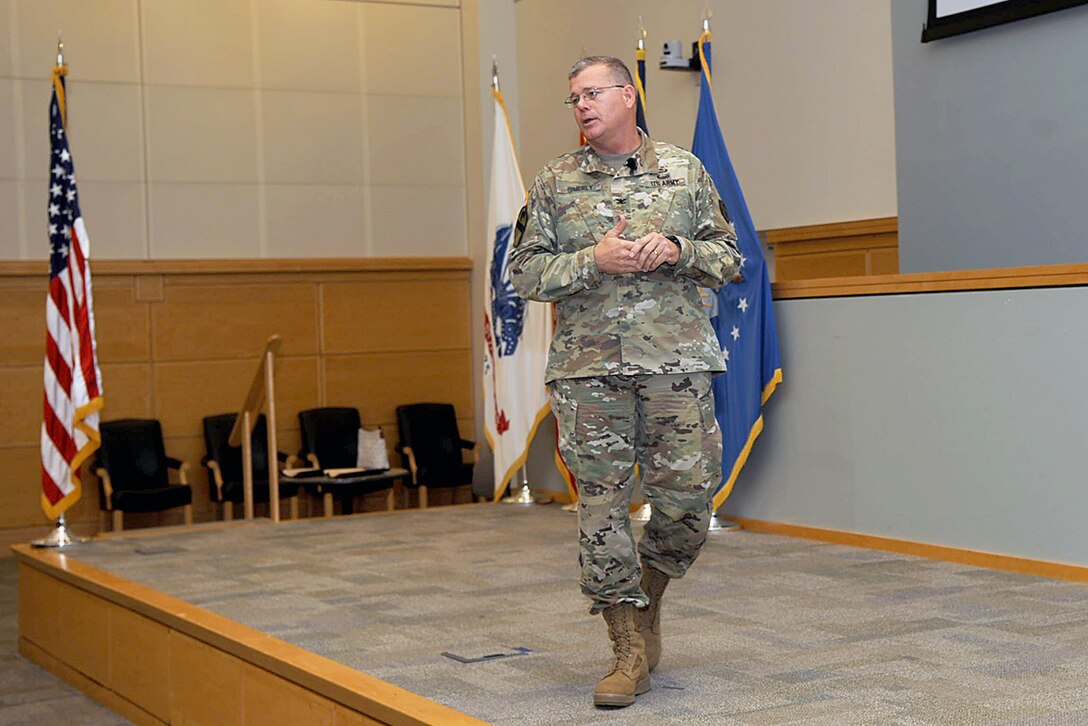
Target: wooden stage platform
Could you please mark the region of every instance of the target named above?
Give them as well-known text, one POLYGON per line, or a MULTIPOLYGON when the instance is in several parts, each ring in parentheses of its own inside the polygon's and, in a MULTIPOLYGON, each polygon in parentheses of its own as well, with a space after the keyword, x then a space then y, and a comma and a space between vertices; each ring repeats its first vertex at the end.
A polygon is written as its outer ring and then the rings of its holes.
POLYGON ((910 723, 925 726, 963 724, 1085 723, 1088 689, 1084 689, 1087 585, 879 551, 747 531, 712 534, 692 573, 670 585, 662 618, 667 643, 650 692, 622 711, 594 710, 589 694, 610 660, 604 625, 578 591, 576 520, 557 506, 527 508, 480 504, 282 522, 237 522, 125 533, 57 552, 18 546, 20 652, 137 724, 341 726, 367 724, 650 726, 910 723))
POLYGON ((78 549, 61 552, 19 545, 14 548, 19 562, 19 652, 45 669, 137 724, 203 724, 225 726, 230 724, 358 726, 364 724, 445 724, 455 726, 487 723, 183 601, 78 561, 78 549))

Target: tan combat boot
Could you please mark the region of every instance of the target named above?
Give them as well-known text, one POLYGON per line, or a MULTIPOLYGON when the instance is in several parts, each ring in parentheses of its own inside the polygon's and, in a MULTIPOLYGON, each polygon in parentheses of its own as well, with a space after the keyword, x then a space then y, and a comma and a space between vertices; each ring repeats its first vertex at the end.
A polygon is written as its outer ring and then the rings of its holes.
POLYGON ((655 669, 660 659, 662 645, 661 640, 660 613, 661 599, 670 579, 667 575, 647 565, 643 565, 642 572, 641 588, 649 599, 649 606, 638 613, 638 627, 646 646, 647 667, 651 671, 655 669))
POLYGON ((597 685, 594 692, 594 706, 624 707, 633 704, 637 696, 650 690, 651 686, 645 655, 645 644, 637 628, 638 611, 634 604, 623 603, 604 610, 602 614, 608 626, 610 639, 613 647, 613 658, 610 672, 597 685))

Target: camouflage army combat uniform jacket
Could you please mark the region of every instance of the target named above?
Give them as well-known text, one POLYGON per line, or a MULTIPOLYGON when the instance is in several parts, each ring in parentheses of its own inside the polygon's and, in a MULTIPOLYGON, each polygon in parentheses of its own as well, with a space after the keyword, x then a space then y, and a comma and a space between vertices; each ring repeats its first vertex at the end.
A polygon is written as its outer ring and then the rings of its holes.
POLYGON ((706 170, 694 155, 680 148, 642 136, 634 170, 628 164, 614 171, 588 145, 552 160, 536 178, 519 220, 519 230, 510 260, 511 278, 517 292, 526 299, 557 303, 557 320, 545 380, 610 375, 661 374, 725 370, 724 361, 697 286, 717 288, 736 275, 740 259, 734 229, 706 170), (662 264, 655 271, 610 275, 598 271, 592 248, 622 216, 629 222, 621 237, 632 241, 656 230, 679 241, 681 250, 677 265, 662 264))

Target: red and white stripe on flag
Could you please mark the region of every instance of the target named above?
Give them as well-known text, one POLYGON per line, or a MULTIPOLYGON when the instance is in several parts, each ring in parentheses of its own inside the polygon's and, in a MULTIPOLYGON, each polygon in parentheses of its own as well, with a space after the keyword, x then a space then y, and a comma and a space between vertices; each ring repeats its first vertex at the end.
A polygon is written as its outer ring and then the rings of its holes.
POLYGON ((485 353, 483 379, 485 417, 484 430, 494 456, 494 499, 501 497, 517 469, 525 463, 532 440, 540 423, 547 415, 549 409, 544 378, 552 330, 551 312, 548 304, 527 301, 518 296, 509 278, 509 255, 516 236, 515 226, 526 195, 515 153, 510 125, 501 93, 494 91, 495 126, 487 222, 489 235, 484 290, 485 353))
POLYGON ((55 520, 80 498, 80 466, 98 448, 100 441, 98 418, 103 402, 100 370, 97 363, 91 278, 89 266, 89 241, 80 211, 73 163, 66 136, 64 68, 58 66, 53 72, 54 87, 50 107, 50 134, 51 156, 49 182, 48 224, 50 243, 50 272, 46 311, 46 348, 44 368, 44 403, 41 436, 42 472, 42 505, 45 515, 55 520))

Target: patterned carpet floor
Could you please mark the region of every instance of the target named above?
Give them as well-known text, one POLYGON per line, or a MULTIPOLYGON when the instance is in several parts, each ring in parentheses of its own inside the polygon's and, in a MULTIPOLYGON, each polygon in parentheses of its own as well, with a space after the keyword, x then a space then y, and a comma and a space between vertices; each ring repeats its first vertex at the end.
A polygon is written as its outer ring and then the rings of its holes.
POLYGON ((716 726, 1083 726, 1088 720, 1088 586, 874 551, 747 532, 714 533, 689 576, 670 585, 663 608, 665 651, 650 692, 624 710, 596 710, 589 699, 593 685, 607 669, 609 654, 603 621, 587 614, 588 603, 577 591, 576 517, 553 505, 529 508, 483 504, 384 514, 217 528, 92 542, 69 556, 192 603, 492 723, 516 726, 547 724, 712 724, 716 726))

